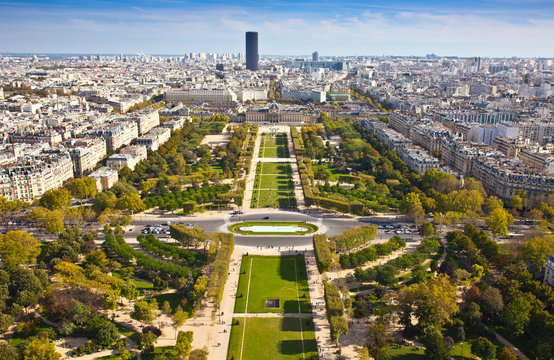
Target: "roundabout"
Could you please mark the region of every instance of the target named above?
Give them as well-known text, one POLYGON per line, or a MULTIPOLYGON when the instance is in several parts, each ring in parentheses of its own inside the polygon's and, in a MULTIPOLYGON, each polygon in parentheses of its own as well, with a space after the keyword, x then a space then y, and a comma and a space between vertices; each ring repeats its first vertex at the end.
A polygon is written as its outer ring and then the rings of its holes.
POLYGON ((235 223, 228 226, 228 230, 234 233, 242 235, 249 235, 253 236, 260 235, 287 236, 296 235, 300 236, 315 233, 320 228, 313 224, 305 222, 297 222, 291 221, 287 222, 265 221, 244 221, 246 222, 235 223))

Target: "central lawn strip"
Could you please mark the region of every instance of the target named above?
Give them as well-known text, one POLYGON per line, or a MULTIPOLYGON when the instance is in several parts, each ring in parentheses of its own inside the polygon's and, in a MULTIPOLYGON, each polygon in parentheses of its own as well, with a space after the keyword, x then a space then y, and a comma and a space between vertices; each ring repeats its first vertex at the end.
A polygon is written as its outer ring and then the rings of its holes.
POLYGON ((295 207, 296 203, 294 191, 280 190, 261 190, 256 191, 257 199, 259 196, 258 208, 270 207, 277 207, 282 208, 295 207))
POLYGON ((302 255, 296 256, 244 256, 241 265, 241 273, 238 287, 234 313, 241 313, 245 312, 246 296, 248 289, 248 280, 250 271, 253 271, 250 280, 250 290, 248 304, 248 313, 278 313, 282 312, 291 313, 298 313, 298 301, 300 301, 301 313, 311 313, 311 308, 305 263, 302 255), (265 301, 268 299, 280 299, 280 308, 265 308, 265 301), (296 265, 298 281, 298 290, 300 298, 297 297, 294 267, 293 261, 296 261, 296 265), (252 269, 250 269, 250 258, 253 258, 252 265, 252 269))
POLYGON ((243 222, 231 224, 228 228, 231 232, 247 235, 302 235, 312 233, 317 231, 318 227, 314 224, 301 222, 285 222, 263 221, 256 222, 252 221, 246 221, 248 222, 243 222), (241 230, 242 227, 253 226, 257 225, 268 226, 298 226, 303 227, 308 229, 304 231, 298 231, 293 233, 287 232, 254 232, 241 230))
POLYGON ((313 320, 309 318, 260 318, 250 317, 248 318, 234 318, 230 339, 229 348, 227 359, 240 359, 242 333, 244 328, 244 323, 246 320, 246 333, 244 337, 244 342, 242 360, 275 359, 308 359, 317 358, 317 347, 313 320), (304 357, 302 349, 302 337, 304 344, 304 357), (302 330, 301 332, 300 321, 302 321, 302 330))
POLYGON ((262 174, 284 175, 291 175, 292 173, 292 169, 290 164, 288 163, 261 162, 262 170, 262 174))
POLYGON ((256 179, 256 183, 259 184, 259 189, 271 189, 288 190, 293 188, 293 183, 290 177, 286 175, 257 175, 262 179, 256 179))
POLYGON ((266 158, 287 158, 291 156, 288 149, 288 140, 286 134, 268 135, 267 134, 262 136, 260 146, 259 157, 266 158))

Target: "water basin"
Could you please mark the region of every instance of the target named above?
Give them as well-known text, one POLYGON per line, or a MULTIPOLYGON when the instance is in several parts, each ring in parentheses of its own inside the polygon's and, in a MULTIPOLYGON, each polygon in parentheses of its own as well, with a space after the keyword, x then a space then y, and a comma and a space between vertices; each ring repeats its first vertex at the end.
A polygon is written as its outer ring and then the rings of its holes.
POLYGON ((250 226, 239 227, 240 231, 256 233, 289 233, 304 232, 309 231, 307 227, 298 226, 290 225, 284 225, 280 226, 276 225, 271 226, 259 225, 254 225, 250 226))

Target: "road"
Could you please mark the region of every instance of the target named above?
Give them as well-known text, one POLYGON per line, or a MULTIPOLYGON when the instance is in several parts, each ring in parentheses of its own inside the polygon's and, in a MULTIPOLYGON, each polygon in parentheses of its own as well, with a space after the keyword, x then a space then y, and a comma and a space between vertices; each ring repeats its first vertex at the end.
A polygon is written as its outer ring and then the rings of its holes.
MULTIPOLYGON (((264 221, 265 217, 269 216, 269 221, 304 221, 315 224, 320 228, 318 232, 327 234, 329 236, 340 234, 353 227, 371 224, 391 223, 405 225, 412 225, 402 217, 398 218, 387 216, 355 217, 313 210, 308 213, 278 210, 256 209, 241 215, 233 215, 228 211, 206 213, 189 216, 182 216, 166 214, 143 213, 134 215, 131 225, 132 231, 128 231, 125 235, 126 242, 134 243, 141 230, 147 225, 165 224, 169 221, 173 223, 189 223, 193 226, 203 228, 207 233, 218 232, 228 232, 227 227, 232 223, 248 221, 264 221)), ((254 247, 294 247, 299 250, 312 247, 312 236, 244 236, 235 234, 235 242, 237 246, 254 247)), ((380 229, 377 238, 393 235, 385 234, 380 229)), ((160 239, 169 238, 169 236, 161 235, 160 239)))

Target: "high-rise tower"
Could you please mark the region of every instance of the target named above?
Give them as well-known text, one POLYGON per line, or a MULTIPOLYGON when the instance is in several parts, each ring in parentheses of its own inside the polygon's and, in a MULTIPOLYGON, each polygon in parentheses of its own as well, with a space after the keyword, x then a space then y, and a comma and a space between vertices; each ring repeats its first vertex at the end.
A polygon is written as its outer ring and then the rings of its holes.
POLYGON ((259 57, 258 52, 258 32, 246 32, 246 69, 253 71, 258 71, 258 61, 259 57))
POLYGON ((319 53, 316 51, 312 53, 312 61, 319 61, 319 53))

